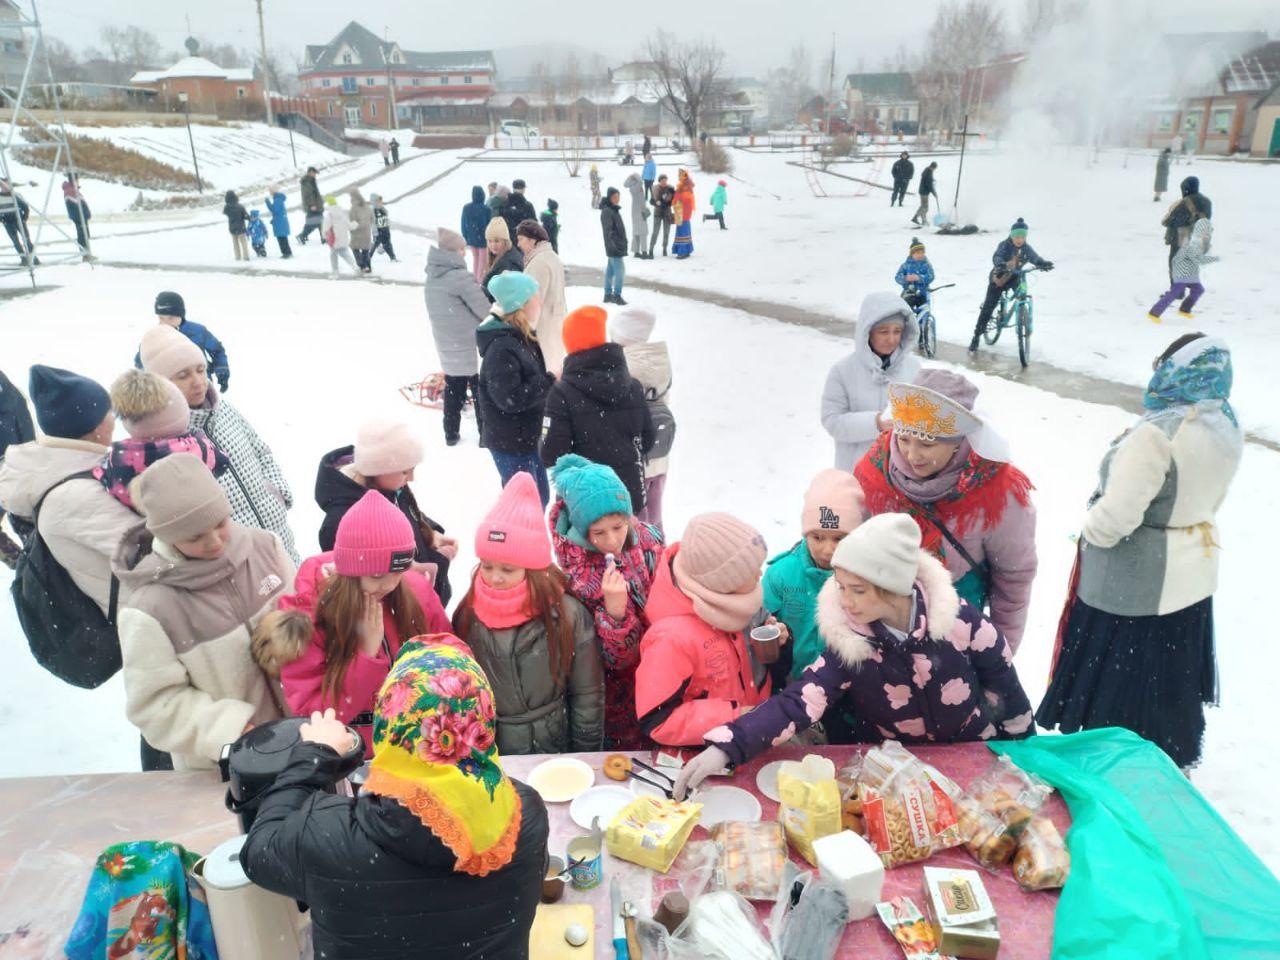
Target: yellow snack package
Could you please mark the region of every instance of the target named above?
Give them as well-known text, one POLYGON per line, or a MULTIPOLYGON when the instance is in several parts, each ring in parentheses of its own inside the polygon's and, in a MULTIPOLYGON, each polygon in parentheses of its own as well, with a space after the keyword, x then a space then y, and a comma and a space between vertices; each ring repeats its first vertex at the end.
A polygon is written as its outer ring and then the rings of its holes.
POLYGON ((779 768, 778 783, 780 802, 778 817, 792 846, 812 865, 817 866, 817 860, 813 845, 813 841, 842 831, 842 804, 833 761, 811 753, 800 762, 788 761, 779 768))
POLYGON ((645 795, 638 797, 621 810, 606 829, 606 847, 612 856, 664 873, 670 868, 698 821, 702 805, 688 802, 677 802, 664 798, 645 795))

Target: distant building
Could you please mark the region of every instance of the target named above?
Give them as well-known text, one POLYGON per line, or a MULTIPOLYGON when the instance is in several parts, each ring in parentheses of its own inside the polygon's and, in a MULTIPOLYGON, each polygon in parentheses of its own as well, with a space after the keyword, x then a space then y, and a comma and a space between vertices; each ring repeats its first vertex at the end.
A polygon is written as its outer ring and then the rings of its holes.
POLYGON ((1250 152, 1251 156, 1260 157, 1280 158, 1280 81, 1277 81, 1270 90, 1255 102, 1256 122, 1250 152))
POLYGON ((15 89, 20 85, 26 66, 28 52, 26 48, 23 32, 19 24, 25 18, 14 0, 0 0, 0 88, 15 89))
POLYGON ((189 56, 164 69, 139 71, 130 78, 130 86, 143 91, 153 91, 157 102, 162 102, 166 110, 180 110, 185 95, 186 109, 193 113, 207 113, 225 117, 261 117, 263 110, 262 87, 251 68, 223 68, 202 57, 189 56))
POLYGON ((308 45, 299 78, 303 96, 321 104, 320 116, 340 119, 348 127, 392 128, 402 123, 419 129, 442 126, 487 126, 487 103, 495 85, 496 67, 491 50, 428 52, 404 50, 396 42, 384 40, 354 20, 326 45, 308 45))
POLYGON ((653 64, 632 61, 610 71, 604 76, 531 76, 504 80, 488 102, 490 121, 495 130, 506 119, 524 120, 544 135, 668 135, 680 131, 675 118, 662 108, 661 99, 654 81, 653 64))
POLYGON ((843 89, 849 119, 859 132, 893 134, 917 134, 920 123, 920 98, 911 74, 906 72, 852 73, 846 76, 843 89))

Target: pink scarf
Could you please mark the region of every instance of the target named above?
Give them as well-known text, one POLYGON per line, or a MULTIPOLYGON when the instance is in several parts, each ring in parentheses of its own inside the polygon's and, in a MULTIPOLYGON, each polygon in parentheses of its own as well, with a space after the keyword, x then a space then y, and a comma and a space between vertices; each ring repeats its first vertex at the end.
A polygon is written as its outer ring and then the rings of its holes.
POLYGON ((503 591, 490 586, 478 572, 473 583, 473 609, 478 620, 491 630, 507 629, 529 622, 534 616, 529 604, 528 583, 522 582, 503 591))

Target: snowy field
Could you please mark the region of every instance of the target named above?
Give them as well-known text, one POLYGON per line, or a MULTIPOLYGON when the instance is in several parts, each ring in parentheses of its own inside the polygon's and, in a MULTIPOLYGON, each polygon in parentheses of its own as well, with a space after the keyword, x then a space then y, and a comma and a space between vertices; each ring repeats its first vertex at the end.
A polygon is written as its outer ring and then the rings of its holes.
MULTIPOLYGON (((291 518, 302 551, 314 549, 321 515, 310 497, 319 456, 351 439, 358 421, 372 414, 402 415, 422 435, 428 452, 415 485, 419 501, 464 544, 453 578, 458 595, 471 565, 470 534, 499 490, 497 474, 467 420, 460 447, 445 449, 437 412, 411 406, 396 389, 437 368, 419 286, 428 238, 438 224, 454 227, 472 185, 523 177, 539 211, 549 195, 561 202, 561 254, 571 267, 603 267, 597 212, 589 210, 586 178, 570 179, 559 161, 471 150, 427 152, 386 173, 377 154, 321 173, 321 188, 330 193, 356 181, 390 199, 399 264, 375 261, 378 276, 397 283, 324 280, 329 258, 314 242, 287 263, 275 257, 237 267, 221 219, 206 212, 101 225, 94 251, 108 265, 60 267, 38 272, 41 292, 0 300, 5 372, 19 381, 33 361, 69 367, 108 382, 128 365, 158 289, 181 290, 192 318, 207 324, 225 341, 234 375, 229 396, 275 448, 298 501, 291 518), (150 271, 113 264, 160 265, 150 271)), ((926 237, 940 282, 960 285, 937 296, 943 339, 967 342, 993 244, 1018 214, 1032 225, 1031 242, 1060 269, 1036 280, 1038 357, 1124 383, 1143 384, 1153 355, 1188 325, 1178 320, 1155 326, 1143 316, 1165 277, 1158 206, 1150 201, 1151 158, 1105 153, 1095 167, 1085 155, 1064 152, 971 157, 965 161, 965 194, 985 199, 967 216, 993 232, 969 238, 926 237)), ((816 415, 826 368, 851 346, 836 337, 696 301, 628 287, 626 299, 653 308, 673 353, 680 434, 665 505, 672 535, 696 512, 728 509, 759 526, 774 552, 794 543, 802 494, 813 472, 829 464, 830 446, 816 415)), ((706 291, 759 298, 851 319, 864 292, 887 287, 912 235, 909 208, 889 211, 885 192, 854 198, 855 183, 827 184, 832 198, 816 199, 791 156, 736 153, 726 233, 696 225, 692 260, 627 261, 628 273, 706 291)), ((1224 554, 1216 606, 1223 705, 1209 713, 1205 760, 1192 779, 1274 871, 1280 871, 1277 817, 1266 802, 1280 772, 1267 714, 1273 693, 1253 647, 1270 636, 1253 591, 1263 555, 1280 536, 1280 453, 1251 443, 1220 519, 1224 554)), ((1033 703, 1041 697, 1079 523, 1105 446, 1131 421, 1130 413, 975 373, 984 406, 1012 441, 1016 461, 1036 483, 1040 567, 1018 668, 1033 703)), ((1236 406, 1249 429, 1280 440, 1280 420, 1265 388, 1277 350, 1274 309, 1261 304, 1265 272, 1250 244, 1269 236, 1280 209, 1276 168, 1209 162, 1175 169, 1175 179, 1194 168, 1214 202, 1220 263, 1206 268, 1207 293, 1196 327, 1226 336, 1236 349, 1236 406)), ((33 665, 8 603, 0 604, 1 730, 10 746, 1 776, 137 769, 137 735, 125 718, 120 680, 88 693, 62 685, 33 665)), ((620 185, 628 170, 600 158, 604 183, 620 185)), ((599 301, 596 288, 571 287, 570 306, 599 301)), ((940 191, 951 198, 953 159, 940 161, 940 191)), ((0 295, 23 288, 25 276, 0 278, 0 295)), ((697 175, 700 204, 717 178, 697 175)))

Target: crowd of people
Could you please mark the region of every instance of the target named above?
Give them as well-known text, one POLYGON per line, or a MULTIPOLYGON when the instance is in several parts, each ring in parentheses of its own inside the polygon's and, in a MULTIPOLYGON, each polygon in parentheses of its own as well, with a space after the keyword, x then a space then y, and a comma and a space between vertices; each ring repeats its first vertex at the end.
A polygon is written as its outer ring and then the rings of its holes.
MULTIPOLYGON (((1118 725, 1150 738, 1184 769, 1199 761, 1206 705, 1217 700, 1212 601, 1220 552, 1214 519, 1241 458, 1242 434, 1229 400, 1233 370, 1227 344, 1201 334, 1182 335, 1154 360, 1141 418, 1110 446, 1086 509, 1046 695, 1034 705, 1013 664, 1025 634, 1037 568, 1035 491, 966 376, 919 363, 913 306, 899 293, 873 292, 862 300, 852 353, 833 364, 822 395, 821 422, 834 441, 834 462, 801 491, 777 491, 800 511, 794 541, 772 552, 748 518, 698 511, 674 539, 663 525, 662 501, 674 437, 671 360, 650 310, 568 307, 554 237, 517 182, 474 189, 457 231, 441 227, 426 262, 426 311, 445 375, 443 436, 455 446, 468 397, 502 488, 473 534, 476 563, 456 604, 449 574, 459 543, 420 505, 412 486, 424 449, 406 423, 369 419, 349 442, 318 458, 319 553, 302 560, 287 519, 294 495, 269 445, 229 401, 227 350, 171 290, 159 294, 135 361, 109 388, 65 369, 33 365, 28 390, 38 437, 20 392, 0 374, 0 502, 26 546, 4 548, 23 577, 36 542, 117 630, 128 717, 140 731, 143 769, 208 769, 229 741, 285 715, 310 717, 288 768, 266 795, 242 857, 251 879, 312 906, 317 953, 393 955, 429 895, 435 912, 487 904, 466 935, 499 955, 526 942, 543 875, 549 825, 539 795, 502 772, 499 755, 677 747, 700 749, 678 774, 677 797, 713 772, 784 743, 979 741, 1118 725), (325 793, 350 755, 372 759, 371 774, 355 800, 325 793), (759 626, 775 627, 776 650, 751 640, 759 626)), ((652 177, 647 153, 629 232, 612 187, 599 199, 609 261, 645 252, 636 203, 672 207, 677 257, 691 252, 692 179, 652 177)), ((995 253, 995 268, 1040 263, 1020 218, 995 253)), ((356 251, 363 225, 328 198, 320 228, 356 251)), ((926 291, 933 276, 921 243, 913 241, 898 284, 926 291)), ((621 270, 606 274, 606 303, 623 307, 621 270)), ((1187 248, 1209 214, 1190 199, 1187 248)), ((303 201, 312 232, 315 173, 303 201)))

